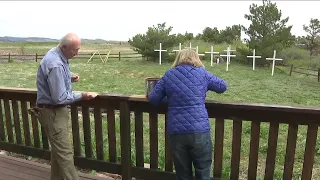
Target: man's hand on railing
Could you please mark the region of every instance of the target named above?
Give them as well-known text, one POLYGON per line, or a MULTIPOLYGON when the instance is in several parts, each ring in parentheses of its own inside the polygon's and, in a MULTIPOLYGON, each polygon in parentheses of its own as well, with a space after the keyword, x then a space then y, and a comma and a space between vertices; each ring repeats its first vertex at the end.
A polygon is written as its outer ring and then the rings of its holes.
POLYGON ((73 74, 71 78, 71 82, 78 82, 80 78, 78 74, 73 74))
POLYGON ((98 94, 93 92, 85 92, 87 93, 82 93, 82 99, 85 100, 90 100, 96 97, 98 94))

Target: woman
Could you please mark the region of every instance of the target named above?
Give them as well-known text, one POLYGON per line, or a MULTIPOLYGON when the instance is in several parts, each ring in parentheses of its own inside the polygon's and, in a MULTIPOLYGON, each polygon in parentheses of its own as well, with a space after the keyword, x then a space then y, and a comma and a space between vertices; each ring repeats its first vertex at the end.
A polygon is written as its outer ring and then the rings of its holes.
POLYGON ((209 180, 210 176, 212 160, 212 143, 209 119, 207 111, 205 106, 206 92, 210 90, 218 93, 222 93, 226 91, 227 85, 225 81, 215 76, 206 70, 201 62, 197 53, 191 49, 184 49, 179 52, 172 66, 157 83, 148 96, 150 103, 154 105, 159 105, 164 102, 168 102, 168 117, 167 121, 169 144, 172 154, 178 180, 193 180, 192 163, 194 164, 195 174, 197 180, 209 180))

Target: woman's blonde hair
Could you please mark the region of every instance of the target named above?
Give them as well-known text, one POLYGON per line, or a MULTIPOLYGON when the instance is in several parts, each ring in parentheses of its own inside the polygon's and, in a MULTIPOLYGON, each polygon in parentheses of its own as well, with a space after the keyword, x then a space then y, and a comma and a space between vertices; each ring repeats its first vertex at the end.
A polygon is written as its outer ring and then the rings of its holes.
POLYGON ((198 54, 193 50, 189 48, 188 49, 184 49, 182 50, 178 53, 172 66, 172 68, 174 68, 181 64, 187 64, 192 65, 196 67, 204 67, 204 66, 201 61, 198 54))

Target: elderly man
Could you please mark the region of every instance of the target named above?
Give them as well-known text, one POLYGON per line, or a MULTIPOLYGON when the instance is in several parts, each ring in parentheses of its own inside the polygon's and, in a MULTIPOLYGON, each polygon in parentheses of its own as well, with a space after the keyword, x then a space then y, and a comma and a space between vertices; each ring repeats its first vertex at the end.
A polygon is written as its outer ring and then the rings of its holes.
POLYGON ((66 106, 80 100, 88 100, 96 97, 98 95, 94 93, 76 93, 72 92, 72 87, 71 82, 76 82, 79 80, 79 76, 70 72, 69 69, 69 59, 70 59, 77 55, 81 45, 81 40, 75 33, 69 33, 62 38, 58 46, 51 49, 47 53, 43 58, 38 69, 37 78, 37 104, 39 120, 46 132, 51 146, 51 180, 78 180, 79 178, 74 166, 73 153, 69 137, 68 126, 69 114, 66 106))

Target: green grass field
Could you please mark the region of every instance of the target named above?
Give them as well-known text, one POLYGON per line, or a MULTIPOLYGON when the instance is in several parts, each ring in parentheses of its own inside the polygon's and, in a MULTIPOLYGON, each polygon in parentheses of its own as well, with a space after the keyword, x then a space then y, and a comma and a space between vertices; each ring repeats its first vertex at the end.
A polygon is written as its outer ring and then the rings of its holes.
MULTIPOLYGON (((289 105, 314 106, 319 106, 318 96, 320 85, 315 77, 308 77, 304 75, 293 74, 293 76, 288 76, 289 68, 275 69, 275 73, 273 77, 271 75, 271 68, 257 68, 253 72, 252 67, 240 65, 236 63, 231 62, 228 73, 225 69, 225 64, 221 64, 210 67, 209 63, 205 61, 205 66, 209 71, 226 80, 229 86, 225 94, 216 94, 208 91, 208 99, 213 99, 218 101, 233 102, 246 102, 289 105)), ((170 68, 171 64, 167 63, 160 65, 156 63, 148 62, 140 60, 134 61, 125 59, 121 61, 111 60, 104 64, 98 58, 87 64, 85 60, 80 60, 74 59, 70 61, 71 71, 80 75, 80 82, 73 84, 74 90, 87 91, 94 91, 102 93, 136 94, 140 95, 145 94, 145 86, 144 81, 146 77, 161 77, 166 70, 170 68)), ((10 87, 18 87, 35 88, 36 74, 38 63, 32 62, 25 62, 23 63, 11 63, 1 64, 0 69, 0 85, 10 87)))
MULTIPOLYGON (((207 69, 214 74, 226 80, 229 86, 227 91, 223 94, 216 94, 212 92, 207 93, 207 98, 222 102, 236 102, 273 104, 301 106, 319 106, 319 94, 320 84, 315 77, 293 74, 293 76, 288 75, 289 69, 285 67, 276 68, 273 78, 271 75, 271 68, 257 68, 254 72, 251 66, 244 66, 232 61, 229 67, 229 72, 226 72, 226 68, 225 64, 220 64, 210 68, 210 63, 206 61, 204 63, 207 69)), ((120 62, 116 60, 110 60, 104 64, 98 59, 93 60, 91 63, 87 64, 85 60, 74 59, 70 61, 71 71, 80 75, 80 81, 73 85, 74 91, 93 91, 101 93, 113 93, 131 95, 145 95, 145 86, 144 81, 146 77, 161 77, 166 70, 170 68, 171 64, 165 63, 160 66, 156 63, 148 62, 140 60, 132 60, 123 58, 120 62)), ((24 62, 22 63, 14 62, 0 65, 0 86, 13 87, 36 88, 36 74, 39 63, 33 62, 24 62)), ((240 179, 246 179, 247 174, 250 133, 250 122, 245 122, 243 126, 240 171, 240 179)), ((274 179, 281 179, 282 176, 287 134, 287 125, 280 125, 275 174, 274 179)), ((225 126, 223 174, 226 178, 229 176, 232 141, 232 121, 227 120, 225 126)), ((262 123, 261 128, 260 141, 259 160, 258 171, 259 179, 263 178, 265 161, 267 149, 269 124, 262 123)), ((294 167, 294 179, 299 179, 301 174, 304 151, 306 132, 306 127, 300 127, 298 137, 296 155, 296 163, 294 167)), ((159 117, 159 164, 160 168, 164 168, 164 124, 163 117, 159 117)), ((149 132, 147 120, 144 126, 145 162, 149 163, 149 132)), ((313 175, 317 178, 320 174, 319 157, 317 153, 315 160, 313 175)), ((119 138, 119 121, 116 122, 118 149, 120 148, 119 138)), ((132 158, 135 163, 134 137, 132 138, 132 158)), ((211 121, 213 133, 214 133, 214 120, 211 121)), ((106 127, 104 127, 104 135, 107 134, 106 127)), ((132 131, 134 135, 134 124, 132 124, 132 131)), ((92 130, 92 137, 94 137, 94 130, 92 130)), ((317 151, 320 146, 317 142, 317 151)), ((108 150, 105 149, 107 155, 108 150)))

